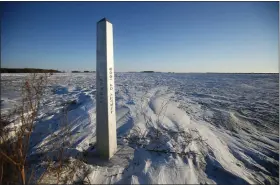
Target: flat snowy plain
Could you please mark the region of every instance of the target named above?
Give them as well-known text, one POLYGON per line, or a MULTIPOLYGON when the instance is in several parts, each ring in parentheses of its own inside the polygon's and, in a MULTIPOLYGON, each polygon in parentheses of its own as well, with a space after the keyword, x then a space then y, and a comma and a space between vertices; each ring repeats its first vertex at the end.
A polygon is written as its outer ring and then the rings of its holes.
MULTIPOLYGON (((86 180, 95 183, 148 184, 148 183, 191 184, 205 183, 212 184, 279 184, 279 74, 183 74, 161 73, 116 73, 115 78, 116 107, 118 142, 118 151, 110 162, 100 162, 93 156, 89 155, 96 140, 96 103, 95 96, 96 88, 95 73, 64 73, 51 76, 51 82, 45 95, 38 116, 31 141, 30 158, 34 157, 33 161, 38 177, 44 169, 40 153, 51 155, 54 145, 61 147, 64 135, 64 131, 60 126, 62 111, 65 104, 69 105, 67 117, 71 135, 66 153, 72 162, 76 160, 83 160, 88 172, 86 180), (55 133, 57 137, 52 137, 55 133)), ((1 114, 18 103, 20 84, 27 74, 1 74, 1 114)), ((77 169, 71 180, 77 182, 84 171, 77 169)), ((43 181, 50 184, 52 178, 50 176, 43 181)))

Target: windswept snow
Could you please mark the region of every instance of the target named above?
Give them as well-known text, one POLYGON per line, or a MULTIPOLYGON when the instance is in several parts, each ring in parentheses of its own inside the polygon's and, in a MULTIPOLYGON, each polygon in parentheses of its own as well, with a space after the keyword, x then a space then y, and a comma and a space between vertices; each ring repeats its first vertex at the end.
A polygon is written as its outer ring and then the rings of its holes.
MULTIPOLYGON (((83 160, 89 171, 87 180, 93 183, 163 184, 167 183, 186 184, 214 184, 272 184, 279 183, 279 132, 278 128, 279 120, 279 76, 275 74, 201 74, 137 73, 116 73, 115 79, 116 95, 116 108, 118 143, 118 151, 110 161, 103 161, 89 154, 94 149, 96 130, 95 74, 64 74, 53 75, 42 105, 38 114, 38 118, 32 135, 30 157, 39 161, 37 157, 43 153, 51 155, 55 147, 60 148, 66 134, 70 135, 69 145, 65 154, 73 160, 78 160, 87 153, 83 160), (61 123, 63 108, 67 105, 67 119, 69 123, 69 130, 62 129, 61 123)), ((1 113, 3 113, 19 101, 19 85, 25 74, 1 74, 1 113)), ((73 176, 73 181, 77 181, 77 174, 73 176)), ((83 173, 82 170, 77 169, 78 173, 83 173)), ((49 182, 46 178, 45 182, 49 182)))

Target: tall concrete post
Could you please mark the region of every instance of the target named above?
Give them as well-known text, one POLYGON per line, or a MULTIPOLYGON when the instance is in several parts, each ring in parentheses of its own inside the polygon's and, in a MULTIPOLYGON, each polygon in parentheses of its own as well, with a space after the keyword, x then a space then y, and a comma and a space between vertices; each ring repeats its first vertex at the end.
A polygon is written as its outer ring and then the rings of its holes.
POLYGON ((116 121, 115 106, 115 98, 114 75, 114 70, 113 47, 113 27, 111 23, 105 18, 97 22, 97 37, 96 70, 96 81, 97 85, 96 104, 96 116, 97 126, 96 130, 97 142, 96 148, 98 153, 101 157, 109 159, 113 156, 117 149, 116 121))

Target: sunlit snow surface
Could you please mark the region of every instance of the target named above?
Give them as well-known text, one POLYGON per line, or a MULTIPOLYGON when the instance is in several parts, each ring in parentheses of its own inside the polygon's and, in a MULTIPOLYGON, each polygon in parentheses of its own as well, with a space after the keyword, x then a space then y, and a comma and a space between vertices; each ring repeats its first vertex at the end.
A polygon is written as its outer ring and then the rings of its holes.
MULTIPOLYGON (((161 73, 116 73, 115 81, 117 125, 119 151, 116 155, 116 159, 112 159, 112 165, 99 165, 88 162, 87 164, 91 170, 89 177, 91 183, 130 183, 134 184, 161 183, 182 183, 195 184, 199 183, 236 184, 258 183, 265 184, 279 183, 279 131, 278 127, 279 121, 279 74, 183 74, 161 73), (147 128, 147 117, 151 119, 152 127, 166 131, 164 147, 172 151, 188 152, 189 155, 182 156, 175 154, 168 154, 152 152, 145 148, 127 145, 126 149, 121 149, 125 144, 121 138, 128 135, 137 128, 144 132, 147 128), (206 144, 199 144, 193 141, 186 147, 180 137, 171 137, 170 132, 197 130, 206 144)), ((44 96, 43 103, 38 115, 38 119, 32 136, 31 151, 32 155, 43 151, 47 153, 52 143, 61 143, 58 137, 54 140, 50 139, 51 134, 56 133, 62 136, 63 132, 59 126, 63 105, 76 99, 76 104, 70 106, 68 114, 68 120, 71 127, 71 146, 68 153, 73 158, 81 152, 88 150, 89 146, 95 142, 96 116, 96 105, 95 94, 96 88, 95 73, 79 74, 65 74, 54 74, 51 78, 51 82, 48 93, 44 96)), ((1 74, 1 114, 16 105, 19 97, 19 85, 26 75, 22 74, 1 74)))

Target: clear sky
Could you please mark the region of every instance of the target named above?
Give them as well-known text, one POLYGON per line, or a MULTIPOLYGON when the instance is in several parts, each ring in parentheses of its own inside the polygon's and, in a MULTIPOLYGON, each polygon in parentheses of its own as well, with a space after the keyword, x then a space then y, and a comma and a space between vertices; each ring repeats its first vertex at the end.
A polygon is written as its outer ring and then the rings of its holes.
POLYGON ((95 70, 96 64, 96 23, 104 17, 108 18, 113 25, 114 33, 114 49, 115 71, 140 71, 147 70, 181 72, 278 72, 278 40, 279 18, 279 2, 15 2, 1 3, 1 67, 18 67, 49 68, 61 70, 95 70))

